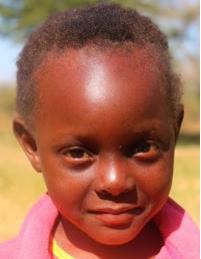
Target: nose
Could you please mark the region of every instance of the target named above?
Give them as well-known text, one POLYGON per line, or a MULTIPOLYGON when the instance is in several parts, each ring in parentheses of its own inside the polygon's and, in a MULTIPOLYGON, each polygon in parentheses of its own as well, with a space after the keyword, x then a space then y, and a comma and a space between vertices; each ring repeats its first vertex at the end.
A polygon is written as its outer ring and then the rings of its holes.
POLYGON ((95 185, 95 189, 97 193, 102 194, 108 194, 114 196, 119 196, 120 194, 129 192, 135 189, 135 180, 130 167, 129 169, 128 161, 124 161, 119 159, 115 159, 115 162, 114 160, 106 162, 107 161, 100 162, 99 167, 96 174, 95 185))

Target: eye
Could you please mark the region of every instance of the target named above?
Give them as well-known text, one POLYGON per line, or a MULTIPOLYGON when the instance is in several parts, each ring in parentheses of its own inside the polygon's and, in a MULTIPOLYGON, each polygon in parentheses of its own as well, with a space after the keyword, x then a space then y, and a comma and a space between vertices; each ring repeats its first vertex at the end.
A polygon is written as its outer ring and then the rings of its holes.
POLYGON ((160 145, 152 141, 146 141, 148 142, 144 142, 140 143, 134 147, 133 152, 133 157, 138 158, 144 160, 151 161, 155 160, 160 157, 161 153, 161 150, 160 145))
POLYGON ((86 149, 82 147, 70 147, 62 151, 62 153, 69 162, 78 163, 83 163, 92 161, 94 158, 93 154, 89 151, 86 149))

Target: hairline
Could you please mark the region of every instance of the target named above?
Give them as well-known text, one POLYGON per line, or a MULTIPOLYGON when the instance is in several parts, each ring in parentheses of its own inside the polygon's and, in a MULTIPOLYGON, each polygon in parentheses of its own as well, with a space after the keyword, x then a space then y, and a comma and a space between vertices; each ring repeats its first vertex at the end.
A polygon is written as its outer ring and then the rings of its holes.
MULTIPOLYGON (((114 42, 107 40, 102 40, 103 44, 99 41, 91 42, 82 46, 74 47, 76 46, 69 46, 62 48, 57 47, 59 46, 54 46, 49 50, 41 52, 37 59, 37 67, 33 69, 32 73, 30 75, 29 84, 33 85, 29 87, 29 91, 31 88, 32 100, 32 105, 29 111, 29 116, 23 119, 26 124, 32 127, 34 126, 34 119, 36 119, 36 115, 40 108, 38 105, 37 105, 42 98, 38 88, 39 70, 46 65, 47 60, 51 55, 58 56, 58 58, 63 55, 68 54, 69 51, 74 50, 79 50, 84 48, 101 52, 106 51, 115 51, 117 50, 124 51, 125 54, 129 54, 131 50, 137 48, 146 50, 147 48, 150 53, 150 57, 158 59, 157 63, 163 65, 163 62, 160 57, 166 55, 167 62, 169 60, 168 56, 168 51, 162 49, 158 51, 156 44, 147 43, 141 44, 137 42, 114 42), (164 55, 160 55, 162 51, 164 55)), ((168 85, 159 88, 165 91, 165 96, 169 95, 168 94, 168 85)), ((169 105, 168 109, 174 110, 173 104, 170 104, 170 101, 167 100, 167 104, 169 105)), ((165 74, 164 67, 162 70, 160 66, 161 73, 165 74)), ((174 116, 173 114, 170 116, 174 116)), ((21 116, 24 117, 26 116, 21 116)))

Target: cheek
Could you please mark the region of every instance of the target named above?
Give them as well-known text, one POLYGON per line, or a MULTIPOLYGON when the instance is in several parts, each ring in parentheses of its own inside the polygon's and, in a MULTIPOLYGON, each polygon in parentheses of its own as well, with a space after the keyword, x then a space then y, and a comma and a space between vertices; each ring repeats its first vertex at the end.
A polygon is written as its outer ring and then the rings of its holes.
MULTIPOLYGON (((76 209, 81 207, 83 203, 88 192, 90 192, 91 176, 90 172, 74 172, 70 169, 65 167, 61 163, 56 160, 50 160, 52 161, 43 165, 43 175, 46 185, 49 194, 59 211, 62 212, 69 211, 69 209, 76 209)), ((46 158, 45 161, 49 161, 46 158)))
POLYGON ((64 177, 60 177, 60 179, 55 185, 55 183, 54 179, 48 179, 47 186, 48 192, 59 212, 67 218, 73 218, 78 221, 80 220, 80 216, 82 212, 82 209, 84 206, 88 190, 89 183, 85 181, 81 181, 81 179, 76 179, 80 177, 69 176, 69 175, 64 177))
POLYGON ((173 155, 172 153, 168 153, 164 155, 162 159, 156 163, 152 164, 146 164, 148 165, 141 167, 139 164, 138 173, 136 179, 139 190, 139 195, 144 195, 146 196, 148 200, 153 200, 151 201, 156 202, 160 200, 165 200, 167 197, 170 191, 172 181, 173 169, 173 155))

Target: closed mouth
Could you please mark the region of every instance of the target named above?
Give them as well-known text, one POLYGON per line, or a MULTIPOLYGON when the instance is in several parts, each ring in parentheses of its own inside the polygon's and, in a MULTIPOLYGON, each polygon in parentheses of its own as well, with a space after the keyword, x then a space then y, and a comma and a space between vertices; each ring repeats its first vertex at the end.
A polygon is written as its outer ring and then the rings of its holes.
POLYGON ((93 210, 90 211, 90 213, 99 214, 110 214, 114 215, 127 214, 131 214, 138 215, 142 213, 144 209, 144 207, 127 208, 121 207, 123 208, 116 208, 118 209, 112 208, 100 208, 93 210))
POLYGON ((120 208, 99 208, 95 210, 90 211, 90 214, 94 216, 99 222, 105 226, 112 228, 119 229, 124 229, 128 228, 138 215, 142 214, 145 209, 145 207, 141 207, 129 208, 124 207, 120 208))

